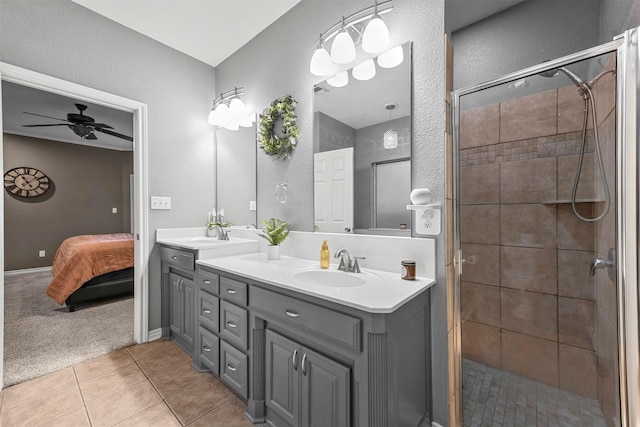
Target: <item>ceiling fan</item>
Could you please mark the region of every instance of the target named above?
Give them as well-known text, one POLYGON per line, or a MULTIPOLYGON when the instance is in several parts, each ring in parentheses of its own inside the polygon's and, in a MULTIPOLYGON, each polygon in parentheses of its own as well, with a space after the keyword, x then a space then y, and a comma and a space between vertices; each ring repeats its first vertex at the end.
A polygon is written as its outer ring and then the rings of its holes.
POLYGON ((21 125, 24 127, 40 127, 63 126, 67 126, 77 135, 83 139, 92 140, 97 140, 96 131, 130 141, 134 141, 132 137, 112 131, 113 127, 107 124, 95 122, 94 118, 85 115, 84 112, 87 108, 87 106, 82 104, 74 104, 79 111, 79 113, 68 113, 66 120, 24 111, 23 113, 32 115, 61 121, 66 123, 52 124, 21 125))

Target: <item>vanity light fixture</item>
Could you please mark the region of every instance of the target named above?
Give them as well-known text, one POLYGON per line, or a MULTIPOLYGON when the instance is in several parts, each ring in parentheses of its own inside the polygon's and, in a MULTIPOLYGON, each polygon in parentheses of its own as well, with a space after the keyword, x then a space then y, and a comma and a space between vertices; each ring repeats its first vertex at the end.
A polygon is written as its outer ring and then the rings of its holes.
POLYGON ((250 127, 255 119, 255 115, 250 112, 245 105, 240 96, 244 94, 242 88, 236 88, 220 94, 220 96, 214 99, 213 107, 209 114, 208 123, 212 125, 225 128, 229 130, 238 130, 239 126, 250 127))
POLYGON ((376 0, 373 6, 368 7, 347 17, 342 17, 341 21, 322 33, 316 42, 314 52, 310 64, 310 73, 319 76, 328 76, 333 70, 333 64, 344 65, 356 60, 356 45, 361 45, 364 53, 377 53, 385 51, 388 47, 390 42, 389 30, 380 16, 393 10, 392 0, 385 1, 379 4, 376 0), (332 40, 330 56, 324 45, 332 40))
POLYGON ((354 67, 352 72, 353 77, 358 80, 364 81, 372 79, 376 74, 376 68, 373 59, 369 59, 354 67))
POLYGON ((348 71, 344 71, 340 73, 328 79, 327 78, 327 83, 332 86, 337 88, 346 86, 348 83, 348 71))
POLYGON ((383 68, 393 68, 399 65, 403 62, 404 58, 404 53, 402 44, 378 56, 377 61, 378 65, 383 68))
MULTIPOLYGON (((397 131, 393 130, 394 129, 390 129, 383 133, 383 145, 385 149, 395 149, 398 144, 398 138, 397 131)), ((395 104, 386 104, 385 107, 389 112, 390 117, 389 121, 391 121, 391 112, 398 106, 395 104)))

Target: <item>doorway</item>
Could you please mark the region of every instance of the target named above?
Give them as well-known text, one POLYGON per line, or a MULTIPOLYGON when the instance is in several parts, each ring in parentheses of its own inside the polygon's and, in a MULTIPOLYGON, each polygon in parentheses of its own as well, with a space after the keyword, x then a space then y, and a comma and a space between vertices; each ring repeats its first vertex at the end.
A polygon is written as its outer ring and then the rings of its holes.
MULTIPOLYGON (((4 63, 0 63, 0 80, 26 86, 115 109, 132 113, 134 122, 133 132, 134 144, 134 169, 136 173, 134 177, 134 203, 133 207, 135 218, 134 241, 135 245, 134 304, 134 342, 139 343, 148 341, 148 273, 146 269, 149 254, 148 241, 148 208, 147 185, 148 179, 147 160, 147 108, 145 104, 73 83, 4 63)), ((0 275, 0 354, 4 354, 4 275, 0 275)), ((4 241, 4 202, 0 200, 0 236, 4 241)), ((4 247, 0 253, 0 271, 4 271, 4 247)), ((0 133, 0 163, 2 160, 2 138, 0 133)), ((0 377, 1 379, 4 367, 0 357, 0 377)), ((2 127, 0 105, 0 131, 2 127)))
POLYGON ((628 426, 637 423, 638 382, 637 233, 635 106, 625 96, 637 83, 630 64, 637 59, 637 30, 632 30, 614 42, 523 70, 493 81, 454 92, 454 236, 457 262, 456 359, 459 367, 455 385, 462 398, 457 411, 465 426, 498 423, 504 425, 579 425, 628 426))

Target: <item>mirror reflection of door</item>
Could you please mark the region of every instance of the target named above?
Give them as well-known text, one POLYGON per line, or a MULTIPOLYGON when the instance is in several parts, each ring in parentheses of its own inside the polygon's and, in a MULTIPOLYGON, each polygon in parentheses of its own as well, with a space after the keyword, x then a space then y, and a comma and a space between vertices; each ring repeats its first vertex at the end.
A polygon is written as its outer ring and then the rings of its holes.
POLYGON ((354 222, 354 181, 353 177, 354 147, 328 151, 314 154, 314 190, 315 220, 316 230, 323 232, 350 232, 354 222))
POLYGON ((409 195, 411 191, 411 178, 410 159, 403 160, 373 164, 374 188, 374 216, 373 220, 374 228, 381 229, 406 229, 410 228, 411 219, 410 212, 405 207, 411 203, 409 199, 409 195))

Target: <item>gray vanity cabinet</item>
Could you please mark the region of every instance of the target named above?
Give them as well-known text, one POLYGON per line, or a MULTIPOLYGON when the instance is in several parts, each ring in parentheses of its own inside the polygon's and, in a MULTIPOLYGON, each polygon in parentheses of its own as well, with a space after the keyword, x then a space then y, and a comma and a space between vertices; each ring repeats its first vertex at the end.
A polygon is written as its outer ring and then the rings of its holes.
POLYGON ((195 335, 194 330, 195 318, 193 308, 195 286, 193 280, 174 273, 170 273, 170 297, 171 301, 170 318, 170 329, 173 336, 178 337, 183 341, 192 349, 195 335))
POLYGON ((350 396, 350 369, 316 352, 282 336, 270 330, 266 330, 266 404, 274 413, 270 421, 278 425, 303 426, 349 426, 350 396))

